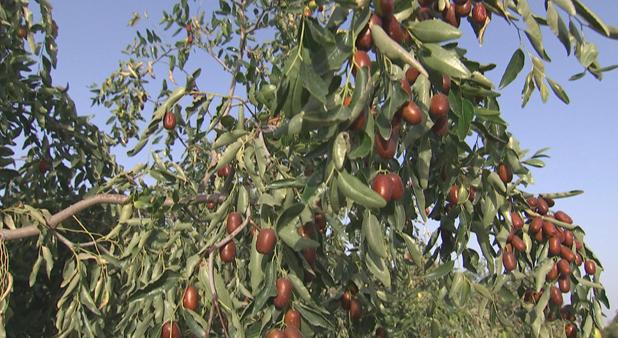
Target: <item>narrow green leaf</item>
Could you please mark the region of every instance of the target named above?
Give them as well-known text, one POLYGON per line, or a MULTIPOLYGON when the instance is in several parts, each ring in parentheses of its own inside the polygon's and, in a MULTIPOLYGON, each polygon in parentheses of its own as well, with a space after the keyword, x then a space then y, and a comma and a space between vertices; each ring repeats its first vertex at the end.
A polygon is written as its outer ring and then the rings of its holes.
POLYGON ((557 97, 562 101, 567 104, 569 104, 570 100, 567 94, 561 86, 556 82, 551 79, 546 77, 546 79, 552 90, 557 97))
POLYGON ((376 216, 372 214, 369 210, 365 210, 363 217, 362 228, 362 232, 367 242, 369 249, 376 255, 381 258, 387 258, 387 252, 386 243, 384 237, 385 233, 384 229, 380 224, 376 216))
POLYGON ((421 54, 421 58, 424 64, 442 74, 446 74, 453 78, 459 78, 466 79, 470 77, 471 73, 465 65, 461 61, 456 52, 445 49, 439 45, 435 44, 425 44, 422 46, 426 49, 421 54))
POLYGON ((449 261, 429 271, 424 277, 426 279, 437 279, 442 277, 453 271, 454 265, 454 261, 449 261))
POLYGON ((501 79, 499 87, 501 89, 505 87, 513 81, 514 81, 523 68, 525 60, 524 54, 522 50, 518 48, 513 54, 501 79))
POLYGON ((600 17, 589 8, 585 4, 579 0, 573 0, 574 5, 577 13, 587 21, 592 26, 598 30, 599 30, 606 36, 610 36, 609 28, 600 17))
POLYGON ((425 43, 434 43, 457 39, 461 37, 461 31, 457 28, 441 20, 427 20, 423 21, 409 21, 408 27, 413 35, 421 41, 425 43))

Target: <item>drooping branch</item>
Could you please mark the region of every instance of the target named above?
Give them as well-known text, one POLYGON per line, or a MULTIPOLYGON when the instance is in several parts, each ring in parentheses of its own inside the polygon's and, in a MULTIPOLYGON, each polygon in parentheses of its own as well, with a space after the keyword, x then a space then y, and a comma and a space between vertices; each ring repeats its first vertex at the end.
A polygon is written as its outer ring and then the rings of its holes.
MULTIPOLYGON (((46 224, 50 229, 54 229, 60 224, 74 215, 93 206, 101 204, 116 204, 120 205, 125 204, 130 200, 130 196, 119 194, 101 194, 86 198, 54 214, 46 220, 46 224)), ((29 225, 14 230, 3 229, 0 237, 4 240, 12 240, 36 236, 40 234, 39 228, 35 225, 29 225)), ((165 206, 171 206, 175 204, 203 203, 210 201, 222 202, 225 197, 218 193, 208 195, 198 195, 182 199, 177 202, 170 198, 166 198, 163 204, 165 206)))

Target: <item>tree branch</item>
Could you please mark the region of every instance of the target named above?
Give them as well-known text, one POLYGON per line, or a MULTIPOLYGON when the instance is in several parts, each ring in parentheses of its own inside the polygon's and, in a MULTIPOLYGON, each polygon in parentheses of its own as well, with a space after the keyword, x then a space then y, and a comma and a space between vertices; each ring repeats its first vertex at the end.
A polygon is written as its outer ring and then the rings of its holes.
MULTIPOLYGON (((99 204, 124 204, 128 202, 131 197, 121 194, 101 194, 86 198, 54 214, 46 220, 46 225, 53 230, 64 221, 76 214, 84 210, 99 204)), ((31 225, 11 230, 3 229, 0 234, 0 238, 4 240, 12 240, 35 236, 37 236, 41 233, 37 225, 31 225)), ((222 194, 216 193, 209 195, 198 195, 182 199, 177 202, 170 198, 166 198, 163 204, 165 206, 171 206, 175 204, 202 203, 212 201, 222 202, 226 198, 222 194)))

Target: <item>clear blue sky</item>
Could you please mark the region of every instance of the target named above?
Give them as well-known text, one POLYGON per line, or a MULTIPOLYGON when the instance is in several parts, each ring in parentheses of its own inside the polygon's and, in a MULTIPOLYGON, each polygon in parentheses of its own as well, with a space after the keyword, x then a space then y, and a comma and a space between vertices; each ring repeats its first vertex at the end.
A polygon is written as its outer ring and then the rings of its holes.
MULTIPOLYGON (((536 92, 525 109, 520 108, 523 76, 504 90, 500 101, 504 118, 509 122, 511 130, 524 147, 534 150, 549 146, 551 158, 547 160, 545 169, 534 169, 536 184, 530 188, 530 192, 550 192, 583 189, 586 194, 569 199, 557 201, 557 208, 568 212, 587 232, 587 242, 595 251, 606 267, 602 279, 613 307, 608 314, 611 319, 618 306, 618 260, 613 256, 618 245, 617 216, 618 185, 615 171, 618 166, 618 141, 614 139, 618 122, 618 111, 613 100, 618 90, 618 71, 606 73, 604 80, 600 82, 588 76, 579 81, 569 82, 568 77, 583 70, 574 57, 567 58, 564 49, 548 30, 543 30, 546 45, 553 62, 546 66, 546 72, 566 89, 571 99, 571 105, 565 105, 552 95, 548 103, 543 104, 536 92)), ((80 115, 94 115, 102 127, 106 118, 105 110, 90 107, 90 93, 86 87, 94 82, 100 83, 115 68, 122 57, 121 50, 132 40, 134 28, 128 27, 127 23, 133 12, 148 13, 150 18, 142 20, 138 28, 157 26, 164 6, 173 2, 157 1, 105 1, 83 0, 79 1, 54 1, 55 15, 59 28, 59 64, 54 79, 57 84, 70 83, 70 94, 76 102, 80 115)), ((468 49, 470 57, 486 63, 501 62, 496 69, 487 75, 497 84, 508 61, 519 44, 516 32, 497 17, 486 34, 484 46, 478 46, 466 21, 461 23, 464 34, 463 46, 468 49)), ((602 39, 591 30, 584 34, 599 47, 601 64, 605 66, 618 63, 618 41, 602 39)), ((212 60, 204 60, 203 72, 209 80, 208 90, 224 92, 229 80, 212 60)), ((618 26, 618 1, 600 1, 588 0, 589 6, 603 17, 606 22, 618 26)), ((121 163, 129 163, 123 154, 117 154, 121 163)), ((527 63, 524 72, 532 67, 527 63)))

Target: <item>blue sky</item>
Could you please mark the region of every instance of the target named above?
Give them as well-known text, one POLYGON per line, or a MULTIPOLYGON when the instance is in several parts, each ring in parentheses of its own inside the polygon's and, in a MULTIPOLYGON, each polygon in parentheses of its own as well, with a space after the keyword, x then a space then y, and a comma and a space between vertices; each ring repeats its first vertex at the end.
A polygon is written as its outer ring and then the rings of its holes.
MULTIPOLYGON (((606 73, 604 80, 600 82, 588 76, 579 81, 569 82, 568 77, 583 70, 574 57, 566 57, 564 49, 548 30, 544 30, 545 44, 553 62, 546 66, 546 72, 553 79, 561 83, 570 96, 571 104, 565 105, 552 95, 545 105, 536 92, 525 109, 521 109, 522 76, 503 91, 500 100, 503 116, 510 123, 510 129, 524 147, 533 151, 545 147, 551 147, 545 169, 534 169, 536 184, 529 188, 529 192, 550 192, 583 189, 586 194, 558 201, 556 207, 569 213, 587 232, 586 241, 595 251, 604 264, 605 270, 602 280, 607 289, 612 307, 608 314, 611 319, 618 306, 618 260, 614 256, 618 243, 616 204, 618 185, 614 170, 618 167, 618 141, 614 139, 618 122, 618 110, 613 99, 618 89, 618 71, 606 73)), ((59 27, 59 64, 54 76, 56 84, 70 83, 70 93, 77 105, 80 114, 93 115, 100 126, 104 126, 106 111, 90 105, 90 93, 87 86, 95 82, 99 83, 117 67, 118 61, 123 58, 121 51, 132 39, 134 29, 127 24, 133 12, 148 13, 149 17, 140 24, 155 28, 167 1, 103 1, 54 1, 55 17, 59 27)), ((520 43, 515 30, 496 17, 487 33, 483 47, 478 45, 466 21, 462 22, 462 46, 468 49, 470 58, 486 63, 499 62, 495 70, 487 74, 497 84, 509 59, 520 43)), ((600 52, 600 61, 603 66, 618 63, 618 41, 603 39, 588 29, 585 36, 596 44, 600 52)), ((207 79, 217 79, 208 83, 208 90, 224 92, 229 82, 216 63, 206 59, 203 68, 207 79)), ((588 5, 608 23, 618 27, 618 1, 587 1, 588 5)), ((130 163, 124 156, 118 153, 118 159, 124 163, 130 163)), ((523 71, 532 69, 528 62, 523 71)))

